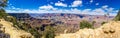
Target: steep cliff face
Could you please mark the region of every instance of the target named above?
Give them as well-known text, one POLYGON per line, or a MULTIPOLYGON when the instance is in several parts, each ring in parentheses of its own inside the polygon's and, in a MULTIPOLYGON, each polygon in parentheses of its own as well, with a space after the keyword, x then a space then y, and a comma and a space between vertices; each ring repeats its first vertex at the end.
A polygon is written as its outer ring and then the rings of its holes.
POLYGON ((120 38, 120 21, 114 22, 116 21, 112 21, 110 22, 105 24, 99 28, 95 29, 81 29, 75 33, 74 33, 60 34, 61 35, 54 37, 57 38, 120 38))
POLYGON ((22 30, 19 30, 12 26, 14 25, 10 22, 3 20, 5 19, 0 19, 1 28, 0 29, 1 30, 6 33, 10 35, 10 38, 33 38, 33 36, 29 33, 22 30))

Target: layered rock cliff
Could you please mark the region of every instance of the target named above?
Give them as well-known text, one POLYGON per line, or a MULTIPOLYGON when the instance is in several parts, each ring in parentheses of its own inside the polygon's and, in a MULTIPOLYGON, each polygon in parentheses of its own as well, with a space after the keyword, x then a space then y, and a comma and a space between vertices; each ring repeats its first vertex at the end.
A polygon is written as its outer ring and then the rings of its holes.
POLYGON ((9 34, 10 36, 10 38, 34 38, 34 36, 33 36, 29 33, 22 30, 18 30, 18 29, 12 26, 14 25, 10 22, 3 20, 5 19, 0 19, 1 28, 0 29, 1 30, 5 33, 9 34))
POLYGON ((72 33, 60 34, 61 35, 54 37, 57 38, 120 38, 120 21, 114 22, 116 21, 112 21, 110 22, 105 24, 99 28, 95 29, 81 29, 78 31, 74 33, 72 33))

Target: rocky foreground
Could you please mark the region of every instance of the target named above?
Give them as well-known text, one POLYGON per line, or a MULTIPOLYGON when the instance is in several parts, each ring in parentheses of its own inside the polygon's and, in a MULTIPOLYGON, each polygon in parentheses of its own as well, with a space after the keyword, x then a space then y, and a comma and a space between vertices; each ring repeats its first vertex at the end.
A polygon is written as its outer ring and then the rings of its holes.
MULTIPOLYGON (((61 35, 54 37, 57 38, 120 38, 120 21, 115 22, 117 21, 112 21, 110 22, 105 24, 99 28, 93 29, 81 29, 78 31, 74 33, 70 33, 60 34, 61 35)), ((0 27, 0 31, 1 30, 10 35, 10 38, 33 38, 33 36, 29 33, 22 30, 19 30, 12 26, 13 24, 10 22, 3 20, 5 19, 0 19, 0 25, 1 23, 0 27)))
POLYGON ((72 33, 60 34, 61 35, 54 37, 57 38, 120 38, 120 21, 114 22, 116 21, 112 21, 110 22, 105 24, 99 28, 95 29, 81 29, 78 31, 74 33, 72 33))
POLYGON ((5 19, 0 19, 0 25, 1 23, 0 27, 1 25, 0 30, 1 30, 5 33, 9 34, 10 36, 10 38, 33 38, 33 36, 29 33, 22 30, 19 30, 12 26, 13 24, 10 22, 3 20, 5 19))

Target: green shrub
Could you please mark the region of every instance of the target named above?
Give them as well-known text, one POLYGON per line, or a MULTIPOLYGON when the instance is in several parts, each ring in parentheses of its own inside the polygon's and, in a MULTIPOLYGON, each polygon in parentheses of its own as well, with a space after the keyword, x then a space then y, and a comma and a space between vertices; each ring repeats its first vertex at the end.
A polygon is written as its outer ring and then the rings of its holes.
POLYGON ((112 20, 119 21, 120 21, 120 11, 119 9, 117 16, 112 20))
POLYGON ((102 22, 101 25, 105 24, 107 22, 102 22))
POLYGON ((41 37, 41 33, 40 35, 39 33, 36 29, 31 27, 30 24, 26 23, 22 23, 18 25, 17 25, 19 29, 21 29, 31 33, 35 38, 40 38, 41 37))
POLYGON ((55 31, 53 27, 49 26, 47 26, 44 32, 44 35, 42 35, 46 38, 54 38, 55 36, 54 30, 55 31))
POLYGON ((93 25, 97 22, 95 21, 93 21, 92 24, 93 25))
POLYGON ((89 28, 93 28, 93 25, 87 21, 83 21, 81 22, 80 23, 80 29, 89 28))
POLYGON ((8 14, 4 12, 6 11, 4 9, 0 9, 0 18, 7 18, 5 17, 9 15, 8 14))
POLYGON ((27 30, 35 37, 33 38, 41 38, 41 36, 38 31, 33 28, 27 30))

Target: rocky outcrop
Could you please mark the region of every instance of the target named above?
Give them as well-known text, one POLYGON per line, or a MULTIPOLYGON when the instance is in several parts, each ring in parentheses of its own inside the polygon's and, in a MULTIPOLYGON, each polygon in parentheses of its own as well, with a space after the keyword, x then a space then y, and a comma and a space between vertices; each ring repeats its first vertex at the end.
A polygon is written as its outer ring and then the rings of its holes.
POLYGON ((12 26, 13 24, 10 22, 3 20, 5 19, 0 19, 1 28, 0 29, 1 30, 5 33, 9 34, 10 36, 10 38, 34 38, 31 34, 22 30, 19 30, 12 26))
POLYGON ((120 38, 120 21, 114 22, 116 21, 112 21, 110 22, 105 24, 99 28, 95 29, 81 29, 78 31, 74 33, 72 33, 60 34, 61 35, 54 37, 57 38, 120 38))

